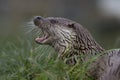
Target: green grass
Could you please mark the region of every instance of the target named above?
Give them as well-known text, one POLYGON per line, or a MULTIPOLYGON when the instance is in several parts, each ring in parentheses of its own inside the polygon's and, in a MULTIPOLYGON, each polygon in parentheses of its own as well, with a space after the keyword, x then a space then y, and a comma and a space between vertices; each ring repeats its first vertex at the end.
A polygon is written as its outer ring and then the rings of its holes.
MULTIPOLYGON (((9 37, 9 38, 4 40, 0 40, 0 80, 82 80, 85 78, 86 78, 85 75, 88 69, 90 62, 83 63, 79 62, 79 59, 77 64, 73 66, 65 64, 64 61, 58 60, 56 60, 57 56, 57 54, 52 47, 45 45, 40 45, 36 44, 34 40, 33 40, 36 36, 41 35, 41 32, 37 30, 39 30, 40 29, 35 29, 35 27, 32 26, 26 27, 23 29, 27 34, 23 33, 20 34, 25 36, 19 37, 17 36, 19 35, 15 35, 18 37, 9 37), (29 36, 28 34, 29 33, 29 36)), ((88 80, 93 80, 90 78, 86 79, 88 80)))
MULTIPOLYGON (((18 39, 11 41, 6 42, 4 45, 0 45, 2 46, 0 49, 0 80, 83 80, 84 77, 85 79, 85 74, 87 70, 87 66, 84 66, 89 64, 84 64, 84 65, 79 63, 73 66, 68 65, 66 64, 62 61, 56 61, 57 54, 50 46, 44 45, 33 44, 34 41, 29 40, 22 38, 18 38, 18 39)), ((89 78, 88 80, 90 80, 89 78)))

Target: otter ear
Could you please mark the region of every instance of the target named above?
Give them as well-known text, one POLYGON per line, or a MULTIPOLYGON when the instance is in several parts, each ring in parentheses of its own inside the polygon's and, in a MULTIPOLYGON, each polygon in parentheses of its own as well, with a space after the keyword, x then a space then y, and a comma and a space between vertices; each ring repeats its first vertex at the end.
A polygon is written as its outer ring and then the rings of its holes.
POLYGON ((69 26, 67 27, 71 28, 75 28, 75 27, 74 23, 71 23, 67 25, 69 26))

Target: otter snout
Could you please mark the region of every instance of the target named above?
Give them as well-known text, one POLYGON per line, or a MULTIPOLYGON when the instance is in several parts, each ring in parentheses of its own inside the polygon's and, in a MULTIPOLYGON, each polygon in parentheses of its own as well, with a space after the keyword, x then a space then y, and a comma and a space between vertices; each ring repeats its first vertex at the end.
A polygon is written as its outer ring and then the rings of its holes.
POLYGON ((43 18, 40 16, 36 16, 38 17, 35 17, 33 21, 34 21, 35 26, 40 26, 43 22, 43 18))

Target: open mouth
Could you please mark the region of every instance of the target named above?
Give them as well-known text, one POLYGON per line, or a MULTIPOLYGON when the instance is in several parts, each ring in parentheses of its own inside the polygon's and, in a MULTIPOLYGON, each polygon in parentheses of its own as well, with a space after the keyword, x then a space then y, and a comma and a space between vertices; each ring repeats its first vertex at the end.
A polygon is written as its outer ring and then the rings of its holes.
POLYGON ((47 43, 49 39, 49 34, 47 33, 43 33, 43 36, 42 37, 38 37, 34 40, 38 43, 41 44, 47 43))
MULTIPOLYGON (((49 32, 47 32, 43 30, 44 31, 41 30, 43 34, 43 36, 42 37, 38 37, 34 40, 38 43, 41 44, 46 44, 50 43, 51 39, 51 36, 47 33, 49 32)), ((42 26, 44 25, 42 25, 44 21, 44 19, 42 17, 38 16, 34 19, 34 25, 37 26, 37 27, 42 29, 41 25, 42 26)))

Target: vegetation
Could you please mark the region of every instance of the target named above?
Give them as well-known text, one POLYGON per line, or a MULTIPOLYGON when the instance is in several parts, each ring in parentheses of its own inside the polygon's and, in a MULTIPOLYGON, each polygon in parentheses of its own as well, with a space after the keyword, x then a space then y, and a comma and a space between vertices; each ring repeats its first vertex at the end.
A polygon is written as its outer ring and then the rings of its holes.
POLYGON ((90 62, 81 63, 80 60, 78 60, 76 65, 68 65, 64 63, 64 61, 57 60, 57 54, 52 47, 46 45, 42 45, 36 44, 34 40, 33 40, 36 36, 40 35, 40 32, 33 27, 29 27, 29 29, 27 33, 33 33, 26 36, 25 33, 23 33, 25 36, 15 37, 16 36, 7 39, 5 40, 0 40, 0 80, 85 80, 83 79, 89 80, 93 80, 91 76, 86 77, 86 75, 88 68, 89 64, 94 60, 95 60, 96 57, 92 57, 94 58, 89 61, 90 62))
POLYGON ((27 38, 17 38, 13 40, 9 40, 9 42, 5 43, 0 49, 0 80, 83 80, 84 77, 85 79, 85 75, 88 67, 89 62, 83 64, 79 62, 79 59, 77 64, 73 66, 65 64, 63 61, 56 60, 57 54, 50 46, 44 45, 38 45, 31 42, 35 42, 34 41, 26 39, 27 38))

